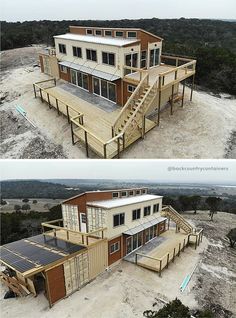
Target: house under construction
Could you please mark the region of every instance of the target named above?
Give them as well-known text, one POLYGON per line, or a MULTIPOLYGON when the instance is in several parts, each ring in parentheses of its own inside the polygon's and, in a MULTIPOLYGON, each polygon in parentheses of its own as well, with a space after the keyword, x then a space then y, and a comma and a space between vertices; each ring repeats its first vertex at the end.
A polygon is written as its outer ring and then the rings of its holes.
POLYGON ((33 84, 35 97, 40 97, 42 101, 48 103, 50 108, 55 107, 59 115, 64 114, 71 126, 72 142, 74 144, 79 141, 85 144, 87 156, 89 156, 89 148, 101 158, 108 158, 119 157, 121 152, 137 140, 144 137, 146 133, 160 123, 161 110, 169 105, 171 115, 175 103, 179 103, 183 108, 185 95, 185 83, 187 78, 192 78, 192 84, 190 98, 192 100, 196 64, 196 60, 162 54, 162 45, 163 39, 142 29, 107 28, 70 26, 70 33, 54 36, 55 47, 39 57, 42 71, 53 78, 39 82, 33 84), (180 82, 182 86, 180 93, 180 82))
POLYGON ((163 269, 167 268, 185 248, 193 243, 196 249, 202 239, 202 229, 193 228, 181 215, 170 206, 162 206, 162 196, 149 194, 147 188, 126 189, 85 192, 62 202, 62 219, 42 223, 42 234, 14 242, 1 246, 0 262, 5 266, 5 270, 0 273, 1 280, 18 296, 26 295, 31 293, 36 296, 39 292, 44 292, 51 306, 60 300, 80 289, 109 267, 124 259, 135 264, 156 272, 161 276, 163 269))

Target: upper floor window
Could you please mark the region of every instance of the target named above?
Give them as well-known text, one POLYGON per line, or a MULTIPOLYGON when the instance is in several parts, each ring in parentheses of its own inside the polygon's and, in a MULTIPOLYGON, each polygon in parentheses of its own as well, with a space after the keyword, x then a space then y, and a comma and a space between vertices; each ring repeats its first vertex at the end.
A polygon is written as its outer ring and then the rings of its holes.
POLYGON ((82 58, 82 49, 79 47, 74 47, 73 45, 73 56, 77 57, 82 58))
POLYGON ((140 219, 141 215, 141 209, 136 209, 132 211, 132 220, 135 220, 140 219))
POLYGON ((112 195, 113 198, 118 198, 119 196, 119 192, 113 192, 112 195))
POLYGON ((130 38, 137 38, 137 32, 133 31, 128 31, 127 33, 127 37, 130 38))
POLYGON ((141 68, 145 68, 146 66, 147 55, 147 51, 146 50, 142 50, 144 51, 141 51, 141 62, 140 60, 141 66, 140 64, 141 68))
POLYGON ((129 196, 133 196, 134 195, 134 191, 129 191, 129 196))
POLYGON ((86 34, 89 35, 93 35, 93 30, 91 29, 86 29, 86 34))
POLYGON ((104 33, 105 36, 112 36, 112 31, 110 30, 105 30, 104 33))
POLYGON ((101 36, 102 35, 102 31, 100 30, 95 30, 95 35, 101 36))
POLYGON ((147 192, 147 190, 146 189, 142 189, 142 194, 146 194, 147 192))
POLYGON ((136 190, 136 195, 140 195, 140 190, 136 190))
POLYGON ((116 31, 115 34, 116 37, 123 37, 124 36, 124 32, 122 31, 116 31))
POLYGON ((154 66, 159 65, 160 54, 160 50, 159 48, 155 48, 155 49, 150 50, 150 58, 149 65, 150 67, 154 66))
POLYGON ((113 215, 113 227, 118 227, 116 226, 124 225, 125 221, 125 213, 121 213, 119 214, 113 215))
POLYGON ((159 211, 159 204, 154 204, 153 207, 153 213, 155 213, 159 211))
POLYGON ((126 197, 127 195, 127 191, 122 191, 121 194, 122 197, 126 197))
POLYGON ((104 64, 108 64, 109 65, 115 66, 115 55, 114 53, 102 52, 102 60, 104 64))
POLYGON ((144 217, 150 215, 151 213, 151 206, 146 206, 148 207, 144 207, 144 217))
POLYGON ((63 54, 66 54, 66 45, 64 44, 58 44, 59 48, 59 52, 63 54))
POLYGON ((86 49, 86 54, 87 60, 95 61, 96 63, 97 59, 97 54, 96 50, 88 49, 86 49))

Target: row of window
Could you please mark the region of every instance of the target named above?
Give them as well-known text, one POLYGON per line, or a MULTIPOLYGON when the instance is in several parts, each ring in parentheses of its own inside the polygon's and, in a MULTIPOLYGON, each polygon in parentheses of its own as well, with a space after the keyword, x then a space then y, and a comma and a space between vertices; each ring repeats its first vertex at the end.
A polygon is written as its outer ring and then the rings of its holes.
MULTIPOLYGON (((108 30, 94 29, 96 30, 90 29, 86 29, 86 34, 88 35, 103 36, 112 37, 112 30, 108 30)), ((137 32, 135 31, 127 31, 126 33, 123 31, 114 31, 115 38, 116 37, 122 37, 122 38, 126 36, 128 38, 137 38, 137 32)))
MULTIPOLYGON (((113 66, 115 66, 115 55, 114 53, 106 52, 102 52, 102 63, 105 64, 113 66)), ((97 62, 97 51, 95 50, 90 49, 86 49, 86 59, 92 61, 97 62)), ((73 52, 73 56, 78 58, 82 58, 82 48, 73 46, 72 48, 73 52)), ((59 50, 60 53, 65 54, 66 54, 66 45, 64 44, 58 44, 59 50)))
MULTIPOLYGON (((118 213, 120 214, 113 215, 113 227, 118 227, 116 226, 124 225, 125 223, 125 213, 118 213)), ((133 221, 137 220, 141 218, 141 210, 140 208, 132 211, 132 219, 133 221)), ((151 206, 145 206, 143 210, 143 217, 145 217, 151 215, 151 206)), ((154 204, 153 207, 153 213, 157 213, 159 210, 159 204, 154 204)))
POLYGON ((115 192, 112 193, 112 198, 116 198, 125 197, 137 195, 145 194, 147 193, 147 189, 139 189, 135 190, 131 190, 127 191, 115 192))

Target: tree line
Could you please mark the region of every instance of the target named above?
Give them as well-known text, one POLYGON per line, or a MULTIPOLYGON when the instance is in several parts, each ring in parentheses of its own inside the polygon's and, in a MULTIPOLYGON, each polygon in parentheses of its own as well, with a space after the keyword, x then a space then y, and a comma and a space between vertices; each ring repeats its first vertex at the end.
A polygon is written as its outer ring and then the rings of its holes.
POLYGON ((236 23, 217 20, 185 19, 162 19, 152 18, 154 19, 123 20, 107 21, 76 20, 50 21, 46 20, 40 21, 28 21, 15 23, 3 21, 1 23, 1 30, 2 50, 6 50, 16 48, 37 44, 53 45, 53 36, 68 32, 69 25, 73 25, 111 27, 125 27, 142 28, 159 36, 164 38, 163 49, 164 52, 185 56, 193 57, 197 59, 197 65, 196 84, 215 93, 223 92, 236 95, 236 23))

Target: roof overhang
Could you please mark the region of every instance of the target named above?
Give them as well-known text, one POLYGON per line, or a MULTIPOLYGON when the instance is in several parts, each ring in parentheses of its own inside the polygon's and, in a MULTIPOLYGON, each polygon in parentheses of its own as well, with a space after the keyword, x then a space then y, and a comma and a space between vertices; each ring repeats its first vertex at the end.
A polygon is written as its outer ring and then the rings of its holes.
POLYGON ((141 224, 135 227, 124 232, 123 233, 123 234, 128 235, 134 235, 150 227, 160 223, 168 219, 164 217, 158 217, 156 218, 151 220, 143 224, 141 224))
POLYGON ((120 76, 113 74, 112 74, 97 70, 94 68, 90 68, 90 67, 67 61, 62 61, 58 63, 60 65, 71 68, 72 69, 88 74, 92 75, 96 77, 104 79, 112 82, 117 80, 121 78, 120 76))

